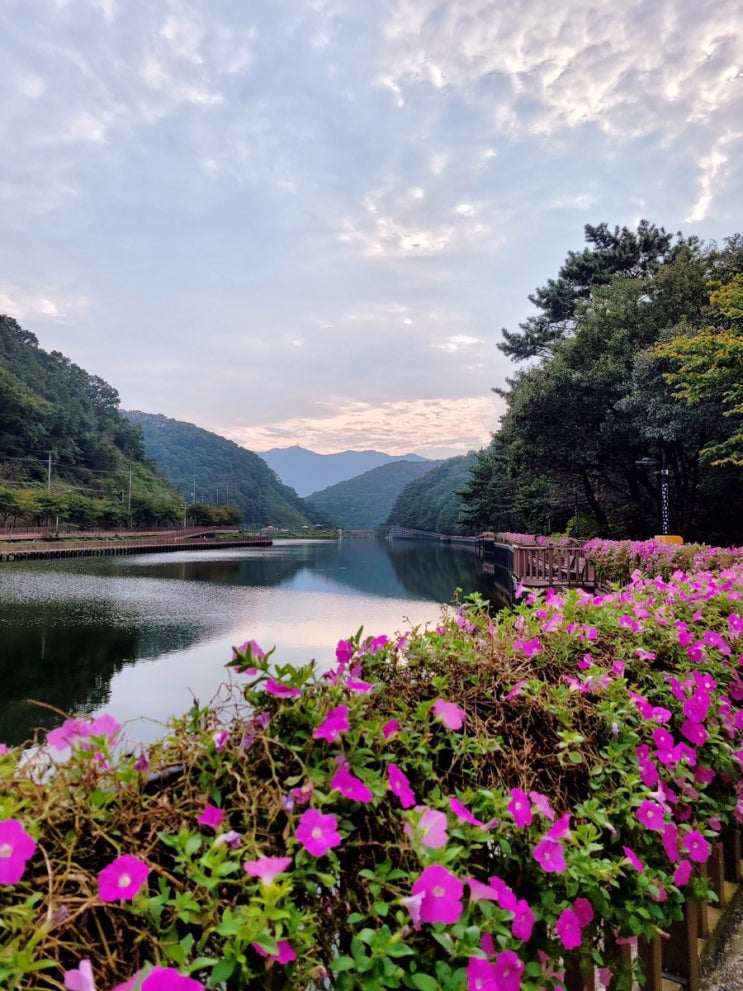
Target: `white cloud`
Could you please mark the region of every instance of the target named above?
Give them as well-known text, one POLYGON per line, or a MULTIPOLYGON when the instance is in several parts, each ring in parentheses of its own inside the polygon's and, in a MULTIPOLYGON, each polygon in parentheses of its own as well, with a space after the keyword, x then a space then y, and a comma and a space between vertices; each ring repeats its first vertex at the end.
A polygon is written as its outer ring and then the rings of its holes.
POLYGON ((373 404, 346 397, 336 397, 318 404, 317 416, 280 421, 255 427, 223 425, 218 432, 251 450, 264 450, 277 446, 282 447, 298 444, 320 453, 328 453, 343 449, 379 449, 391 454, 402 454, 420 450, 423 437, 427 448, 446 449, 450 455, 486 446, 503 410, 502 401, 495 397, 474 396, 454 399, 430 399, 373 404))
POLYGON ((52 288, 37 290, 33 290, 0 281, 0 313, 10 316, 19 321, 28 320, 49 320, 60 323, 69 321, 80 316, 89 306, 89 300, 79 295, 70 295, 52 288))

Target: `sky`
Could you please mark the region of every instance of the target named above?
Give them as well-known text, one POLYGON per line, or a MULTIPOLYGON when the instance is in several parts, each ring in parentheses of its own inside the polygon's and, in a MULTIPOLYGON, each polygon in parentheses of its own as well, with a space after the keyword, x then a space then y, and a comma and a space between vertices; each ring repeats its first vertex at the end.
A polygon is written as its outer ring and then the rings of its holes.
POLYGON ((634 225, 641 219, 717 242, 743 229, 743 34, 740 0, 520 0, 5 0, 0 0, 0 309, 36 335, 43 350, 57 350, 118 389, 123 407, 189 421, 257 451, 298 444, 320 453, 366 449, 444 457, 485 446, 497 425, 503 402, 493 393, 515 370, 497 348, 501 335, 534 312, 527 295, 556 274, 568 251, 583 248, 585 224, 634 225))

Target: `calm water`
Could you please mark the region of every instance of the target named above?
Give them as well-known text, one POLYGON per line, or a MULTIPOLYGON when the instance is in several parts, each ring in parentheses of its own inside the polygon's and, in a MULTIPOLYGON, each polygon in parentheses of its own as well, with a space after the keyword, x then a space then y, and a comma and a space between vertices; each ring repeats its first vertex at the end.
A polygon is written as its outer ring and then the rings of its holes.
POLYGON ((322 669, 333 665, 335 643, 363 626, 366 635, 393 634, 417 624, 436 623, 443 603, 450 602, 455 588, 489 594, 474 555, 465 550, 415 542, 381 543, 370 541, 280 541, 270 548, 230 550, 7 564, 0 567, 0 742, 17 743, 28 738, 35 726, 54 727, 63 717, 28 700, 46 703, 66 713, 109 711, 127 725, 130 736, 149 741, 160 734, 159 723, 190 708, 194 697, 204 705, 231 676, 224 666, 231 656, 231 647, 252 638, 265 648, 275 645, 277 663, 302 663, 315 658, 322 669))

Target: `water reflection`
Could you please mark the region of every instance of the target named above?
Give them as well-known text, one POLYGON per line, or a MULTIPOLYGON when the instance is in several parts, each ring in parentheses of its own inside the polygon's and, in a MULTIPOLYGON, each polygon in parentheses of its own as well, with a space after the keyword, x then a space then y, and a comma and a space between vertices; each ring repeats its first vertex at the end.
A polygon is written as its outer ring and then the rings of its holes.
POLYGON ((224 677, 231 646, 251 636, 267 646, 277 644, 277 660, 301 664, 313 658, 330 663, 336 641, 362 626, 373 635, 439 619, 439 603, 450 601, 457 586, 468 592, 483 588, 474 555, 438 545, 384 544, 368 541, 279 543, 268 549, 210 551, 124 558, 78 559, 5 565, 0 571, 0 677, 3 688, 0 706, 0 741, 12 743, 27 739, 35 726, 51 727, 62 719, 54 712, 29 704, 31 698, 65 712, 96 712, 109 705, 120 720, 143 714, 163 720, 190 705, 190 692, 206 700, 224 677))

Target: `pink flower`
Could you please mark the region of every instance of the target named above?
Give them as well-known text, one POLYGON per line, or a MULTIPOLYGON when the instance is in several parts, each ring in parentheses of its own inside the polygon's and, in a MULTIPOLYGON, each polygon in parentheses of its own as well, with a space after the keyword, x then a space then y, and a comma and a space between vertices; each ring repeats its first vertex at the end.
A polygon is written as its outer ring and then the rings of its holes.
MULTIPOLYGON (((266 653, 257 643, 254 639, 250 639, 238 647, 233 647, 233 652, 232 659, 237 660, 241 655, 249 659, 256 659, 261 660, 266 657, 266 653)), ((257 673, 254 669, 246 669, 242 668, 240 673, 246 673, 250 675, 257 673)))
POLYGON ((94 978, 91 963, 89 959, 81 960, 77 969, 65 971, 64 976, 64 986, 70 991, 96 991, 94 978))
POLYGON ((529 795, 532 805, 532 809, 551 821, 555 819, 555 813, 551 806, 547 797, 541 793, 534 791, 530 791, 529 795))
POLYGON ((521 978, 525 966, 514 951, 504 949, 493 962, 493 968, 495 979, 495 988, 499 991, 519 991, 521 984, 521 978))
POLYGON ((439 698, 434 702, 433 709, 434 717, 442 723, 448 730, 458 730, 462 727, 465 717, 465 712, 457 705, 439 698))
POLYGON ((453 924, 459 920, 462 910, 463 883, 441 865, 431 865, 425 869, 412 886, 412 895, 423 895, 420 907, 420 918, 423 922, 453 924))
POLYGON ((338 641, 335 652, 338 663, 344 666, 348 664, 352 657, 354 652, 353 646, 349 640, 343 640, 338 641))
POLYGON ((674 872, 673 878, 674 884, 678 887, 686 885, 690 878, 693 870, 692 865, 689 861, 684 860, 678 864, 674 872))
POLYGON ((491 885, 487 885, 473 878, 467 878, 466 881, 470 889, 470 899, 473 903, 484 900, 489 901, 499 901, 499 897, 497 892, 491 885))
POLYGON ((347 706, 341 705, 330 710, 323 721, 313 732, 313 739, 324 739, 330 743, 337 742, 341 734, 349 729, 348 713, 349 711, 347 706))
POLYGON ((420 931, 421 923, 421 908, 425 893, 421 893, 400 898, 400 902, 407 908, 415 929, 420 931))
POLYGON ((546 835, 548 838, 558 840, 570 834, 570 814, 567 813, 562 816, 551 826, 546 835))
POLYGON ((47 733, 47 743, 51 746, 60 751, 73 744, 79 737, 88 735, 90 728, 90 724, 82 720, 66 719, 60 727, 55 728, 47 733))
POLYGON ((278 697, 284 698, 297 697, 302 695, 301 689, 295 688, 281 684, 272 679, 267 679, 264 687, 267 692, 278 697))
MULTIPOLYGON (((181 974, 174 968, 153 967, 141 983, 141 991, 204 991, 203 985, 191 977, 181 974)), ((132 979, 116 987, 112 991, 132 991, 140 977, 141 972, 138 972, 132 979)))
POLYGON ((210 804, 207 804, 198 819, 198 824, 216 829, 220 826, 223 820, 224 816, 223 810, 210 804))
POLYGON ((522 827, 530 825, 532 821, 532 811, 528 796, 521 788, 513 788, 511 791, 511 799, 508 805, 508 808, 512 815, 517 826, 522 827))
POLYGON ((34 855, 36 848, 36 843, 25 830, 21 822, 15 819, 0 820, 0 885, 18 883, 25 870, 26 862, 34 855))
POLYGON ((698 830, 693 830, 682 837, 682 845, 687 852, 689 859, 698 862, 704 862, 710 857, 710 845, 703 835, 698 830))
POLYGON ((665 828, 664 813, 663 808, 658 804, 645 799, 640 805, 636 811, 636 815, 639 821, 649 829, 662 832, 665 828))
POLYGON ((373 794, 369 787, 358 778, 345 766, 339 767, 331 781, 331 787, 340 791, 343 796, 352 800, 367 803, 371 802, 373 798, 373 794))
POLYGON ((104 868, 98 875, 99 897, 103 902, 122 900, 130 900, 135 897, 144 884, 150 871, 145 863, 132 855, 122 855, 104 868))
POLYGON ((223 751, 229 738, 229 733, 225 730, 220 730, 215 732, 212 737, 216 751, 220 753, 223 751))
POLYGON ((634 852, 628 847, 624 845, 623 851, 630 864, 639 872, 644 872, 644 866, 634 852))
POLYGON ((382 728, 382 733, 385 740, 399 732, 399 723, 397 719, 392 719, 386 723, 382 728))
POLYGON ((581 928, 587 926, 594 919, 594 910, 589 900, 579 896, 573 903, 573 911, 581 928))
POLYGON ((469 991, 500 991, 500 985, 497 983, 494 966, 489 960, 479 957, 470 957, 467 968, 467 978, 469 991))
POLYGON ((449 803, 450 810, 460 819, 476 826, 481 826, 484 824, 472 814, 456 797, 452 796, 449 803))
POLYGON ((271 884, 277 875, 283 873, 292 861, 292 857, 283 857, 267 856, 251 861, 247 861, 243 863, 243 868, 247 874, 252 877, 259 878, 262 884, 267 886, 271 884))
POLYGON ((400 801, 403 808, 408 808, 414 805, 416 800, 408 779, 402 770, 395 764, 391 763, 388 768, 388 781, 390 789, 400 801))
POLYGON ((112 742, 121 730, 121 725, 109 714, 104 713, 93 721, 88 730, 88 735, 92 737, 98 737, 102 736, 106 737, 112 742))
POLYGON ((694 722, 688 719, 683 722, 680 730, 681 734, 695 746, 703 746, 708 738, 708 733, 704 726, 699 722, 694 722))
POLYGON ((515 915, 512 924, 512 933, 514 937, 526 942, 530 939, 535 921, 534 915, 528 903, 525 899, 519 899, 516 904, 514 911, 515 915))
POLYGON ((268 953, 257 943, 252 944, 253 949, 261 956, 267 959, 270 964, 276 962, 282 965, 289 963, 296 959, 296 954, 288 941, 277 941, 278 954, 272 954, 268 953))
POLYGON ((419 817, 413 824, 409 822, 405 824, 404 832, 417 842, 432 849, 437 849, 445 846, 447 839, 447 818, 444 813, 424 806, 417 806, 413 812, 420 813, 419 817))
POLYGON ((337 818, 331 814, 324 815, 315 809, 307 809, 301 816, 296 832, 296 838, 311 855, 318 857, 323 855, 331 848, 340 845, 342 838, 337 829, 337 818))
POLYGON ((546 835, 534 849, 533 854, 534 858, 539 864, 545 872, 549 872, 562 873, 566 868, 566 862, 561 844, 556 840, 546 835))
POLYGON ((224 845, 230 846, 234 850, 240 849, 241 843, 241 838, 239 833, 233 830, 217 835, 213 845, 217 847, 224 845))
POLYGON ((570 909, 565 909, 555 925, 555 930, 560 939, 567 950, 574 949, 581 945, 582 937, 580 923, 574 912, 570 909))

